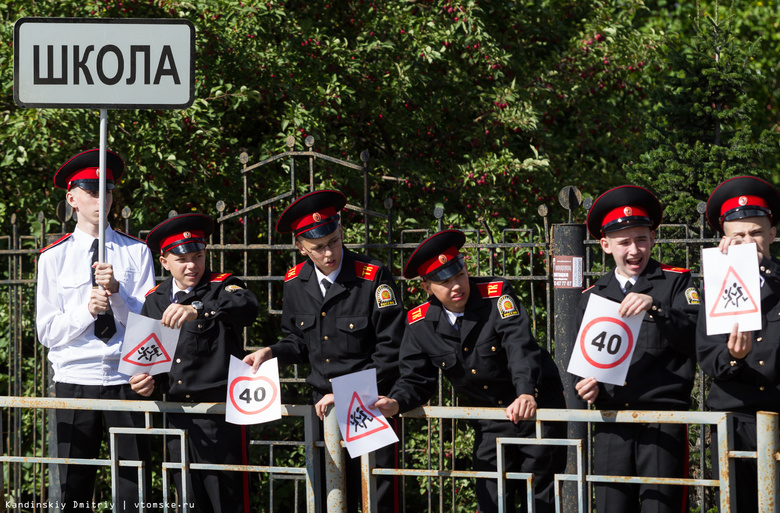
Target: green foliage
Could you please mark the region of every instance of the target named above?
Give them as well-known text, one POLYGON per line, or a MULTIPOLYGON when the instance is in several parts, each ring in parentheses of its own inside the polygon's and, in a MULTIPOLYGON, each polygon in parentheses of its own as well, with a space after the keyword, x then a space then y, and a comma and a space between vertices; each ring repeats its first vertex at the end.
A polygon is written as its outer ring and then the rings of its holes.
POLYGON ((647 135, 656 148, 643 154, 640 162, 628 166, 628 177, 636 183, 654 188, 665 207, 665 218, 670 221, 691 222, 697 203, 705 200, 718 183, 733 176, 748 174, 769 178, 768 170, 761 165, 765 156, 776 152, 777 141, 776 132, 764 130, 758 137, 754 137, 750 117, 756 102, 749 94, 750 87, 761 79, 752 62, 756 44, 747 45, 735 36, 733 28, 733 9, 726 18, 721 17, 716 2, 713 14, 698 13, 689 38, 680 33, 668 37, 664 49, 668 62, 667 76, 654 87, 654 116, 647 135))

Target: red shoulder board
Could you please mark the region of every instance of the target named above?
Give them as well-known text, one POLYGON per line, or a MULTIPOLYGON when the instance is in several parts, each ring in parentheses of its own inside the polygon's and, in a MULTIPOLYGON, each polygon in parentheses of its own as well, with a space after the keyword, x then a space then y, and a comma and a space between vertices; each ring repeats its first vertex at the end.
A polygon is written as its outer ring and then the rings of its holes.
POLYGON ((124 236, 139 242, 144 243, 146 242, 144 240, 131 235, 124 232, 120 230, 113 230, 117 233, 124 236))
POLYGON ((355 262, 355 273, 357 277, 372 281, 375 277, 379 269, 379 267, 375 265, 359 262, 355 262))
POLYGON ((478 288, 483 299, 497 297, 501 295, 503 288, 503 282, 490 282, 488 283, 481 283, 477 284, 478 288))
POLYGON ((429 301, 423 304, 410 310, 407 315, 408 319, 408 324, 413 324, 418 321, 424 319, 430 305, 429 301))
POLYGON ((679 273, 685 273, 690 272, 690 270, 685 268, 677 267, 670 266, 665 264, 660 264, 661 268, 663 271, 679 273))
POLYGON ((39 253, 42 253, 49 249, 58 245, 64 241, 72 235, 72 233, 65 235, 56 241, 41 249, 39 253))
POLYGON ((145 296, 149 296, 151 294, 158 288, 160 284, 158 284, 147 292, 146 291, 145 296))
POLYGON ((300 271, 305 264, 305 262, 303 262, 288 270, 286 274, 285 275, 284 281, 286 282, 297 277, 299 275, 300 271))
POLYGON ((211 273, 210 280, 212 282, 221 282, 228 278, 233 273, 211 273))

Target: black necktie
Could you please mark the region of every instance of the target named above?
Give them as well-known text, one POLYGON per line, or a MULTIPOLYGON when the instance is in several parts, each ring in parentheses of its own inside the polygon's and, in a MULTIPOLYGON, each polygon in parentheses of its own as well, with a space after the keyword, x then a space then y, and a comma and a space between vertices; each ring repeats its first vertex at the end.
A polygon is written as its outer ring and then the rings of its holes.
POLYGON ((184 291, 180 291, 175 294, 174 301, 174 303, 181 303, 187 294, 188 293, 184 291))
MULTIPOLYGON (((116 333, 116 329, 115 320, 110 306, 109 304, 109 309, 105 312, 98 314, 94 327, 94 334, 103 341, 106 342, 116 333)), ((93 264, 98 261, 98 249, 99 239, 94 239, 92 246, 92 256, 91 263, 93 264)), ((95 279, 94 269, 91 268, 92 284, 94 289, 98 286, 95 279)))
POLYGON ((323 278, 320 283, 321 283, 325 290, 325 294, 327 294, 327 292, 333 283, 328 280, 329 279, 323 278))
POLYGON ((463 319, 463 315, 456 317, 456 326, 459 332, 461 330, 462 326, 463 319))
POLYGON ((633 285, 631 281, 627 281, 624 287, 624 294, 627 295, 630 291, 633 285))

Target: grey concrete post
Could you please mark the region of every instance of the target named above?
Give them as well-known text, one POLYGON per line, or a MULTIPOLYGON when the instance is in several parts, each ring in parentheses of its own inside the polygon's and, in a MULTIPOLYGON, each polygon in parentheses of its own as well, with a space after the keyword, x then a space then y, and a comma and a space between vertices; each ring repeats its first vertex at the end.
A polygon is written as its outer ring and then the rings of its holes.
MULTIPOLYGON (((576 318, 577 307, 583 290, 583 272, 585 249, 583 242, 586 236, 584 224, 559 224, 552 227, 551 250, 553 257, 553 278, 554 324, 554 355, 563 383, 567 407, 571 409, 584 408, 584 403, 578 399, 574 387, 576 377, 565 371, 574 346, 577 333, 576 318)), ((579 496, 575 483, 564 483, 561 496, 561 511, 565 513, 579 511, 579 496)), ((570 439, 579 439, 584 441, 587 448, 587 424, 570 422, 568 426, 570 439)), ((577 467, 576 450, 569 448, 566 473, 576 475, 577 467)))

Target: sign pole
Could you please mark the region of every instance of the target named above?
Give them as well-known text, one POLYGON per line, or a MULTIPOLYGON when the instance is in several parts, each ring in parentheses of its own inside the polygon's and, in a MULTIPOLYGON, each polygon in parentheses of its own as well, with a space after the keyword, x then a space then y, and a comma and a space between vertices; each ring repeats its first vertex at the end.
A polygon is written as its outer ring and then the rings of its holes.
POLYGON ((105 247, 106 213, 105 209, 106 189, 106 162, 107 140, 107 109, 100 109, 100 128, 99 163, 99 251, 98 262, 105 263, 105 247))

